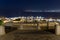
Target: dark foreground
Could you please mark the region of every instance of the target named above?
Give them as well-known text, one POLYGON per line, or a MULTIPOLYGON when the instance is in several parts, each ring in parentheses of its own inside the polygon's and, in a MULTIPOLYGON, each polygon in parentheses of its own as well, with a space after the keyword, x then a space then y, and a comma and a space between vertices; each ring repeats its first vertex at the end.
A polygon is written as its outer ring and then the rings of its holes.
POLYGON ((60 40, 60 36, 58 36, 52 33, 44 31, 43 32, 41 31, 36 32, 30 31, 23 31, 18 30, 8 33, 0 38, 0 40, 60 40))

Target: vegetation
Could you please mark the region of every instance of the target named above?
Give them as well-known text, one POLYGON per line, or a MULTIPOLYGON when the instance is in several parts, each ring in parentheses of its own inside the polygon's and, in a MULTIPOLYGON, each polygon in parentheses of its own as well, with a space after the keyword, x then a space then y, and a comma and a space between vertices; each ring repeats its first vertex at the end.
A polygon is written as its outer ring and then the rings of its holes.
POLYGON ((1 19, 0 21, 0 25, 3 25, 3 21, 1 19))

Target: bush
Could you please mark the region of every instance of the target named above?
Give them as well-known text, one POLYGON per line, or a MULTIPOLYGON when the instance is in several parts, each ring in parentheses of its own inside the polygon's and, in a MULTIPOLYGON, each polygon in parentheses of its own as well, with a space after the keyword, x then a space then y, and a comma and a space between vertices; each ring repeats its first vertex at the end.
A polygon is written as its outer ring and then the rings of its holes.
POLYGON ((0 25, 4 24, 3 23, 2 19, 1 21, 0 19, 0 25))

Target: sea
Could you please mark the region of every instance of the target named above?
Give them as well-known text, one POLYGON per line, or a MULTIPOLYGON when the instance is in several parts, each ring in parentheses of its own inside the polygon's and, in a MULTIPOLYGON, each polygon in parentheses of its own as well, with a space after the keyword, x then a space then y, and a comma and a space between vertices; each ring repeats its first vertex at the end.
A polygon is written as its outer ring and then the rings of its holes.
POLYGON ((6 11, 8 12, 2 11, 4 12, 0 12, 0 16, 10 17, 14 17, 23 16, 38 16, 47 17, 60 18, 60 12, 26 12, 22 11, 18 12, 14 11, 15 12, 11 11, 6 11))

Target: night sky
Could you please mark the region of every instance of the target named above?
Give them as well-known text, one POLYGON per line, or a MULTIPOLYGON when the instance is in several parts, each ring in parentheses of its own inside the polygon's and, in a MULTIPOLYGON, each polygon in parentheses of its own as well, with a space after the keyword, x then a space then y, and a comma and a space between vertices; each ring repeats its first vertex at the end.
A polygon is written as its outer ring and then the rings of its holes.
MULTIPOLYGON (((24 10, 59 10, 60 9, 60 0, 0 0, 0 16, 7 16, 7 17, 12 17, 12 16, 22 16, 22 15, 24 16, 27 16, 26 12, 24 12, 24 10), (24 15, 23 15, 24 14, 24 15)), ((54 13, 52 13, 52 16, 55 16, 57 14, 57 16, 60 16, 59 12, 58 14, 56 13, 54 14, 54 13)), ((40 15, 40 13, 37 14, 31 13, 31 14, 29 13, 31 15, 34 16, 34 15, 37 15, 37 16, 39 15, 42 16, 42 15, 40 15)), ((44 16, 47 16, 50 15, 48 13, 43 13, 44 16), (46 14, 46 15, 44 15, 44 14, 46 14)))

